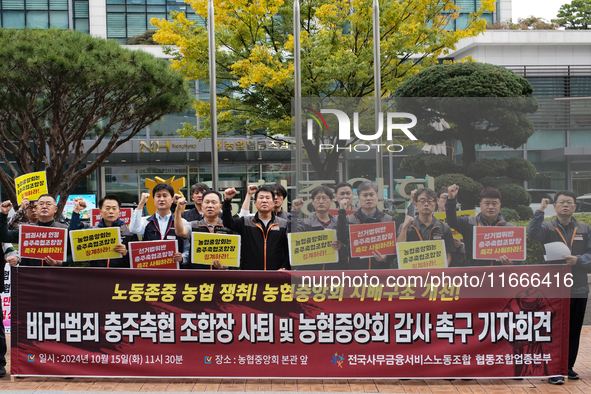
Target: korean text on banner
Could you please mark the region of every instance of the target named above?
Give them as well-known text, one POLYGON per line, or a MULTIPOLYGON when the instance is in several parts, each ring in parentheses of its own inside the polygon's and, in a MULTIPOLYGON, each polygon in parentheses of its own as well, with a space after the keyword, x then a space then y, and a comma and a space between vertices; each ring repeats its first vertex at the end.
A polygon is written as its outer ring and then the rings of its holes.
POLYGON ((119 269, 116 273, 108 269, 37 269, 33 267, 15 267, 14 297, 19 300, 12 313, 11 375, 137 377, 157 376, 166 377, 307 378, 482 378, 543 377, 567 374, 568 355, 568 310, 570 289, 561 283, 571 273, 571 267, 564 265, 486 267, 483 286, 473 287, 469 281, 482 279, 483 270, 480 266, 422 270, 377 270, 370 272, 384 287, 363 283, 363 271, 331 271, 337 277, 355 276, 361 280, 335 287, 302 284, 304 276, 313 276, 313 284, 327 275, 320 271, 252 271, 119 269), (507 277, 531 277, 550 277, 552 283, 516 281, 515 287, 507 286, 507 277), (387 280, 395 274, 397 283, 387 280), (39 303, 40 288, 45 296, 39 303))
POLYGON ((240 257, 240 251, 241 239, 239 235, 214 234, 208 233, 192 232, 192 263, 199 264, 212 265, 214 260, 219 260, 222 265, 230 267, 239 267, 240 257))
POLYGON ((331 246, 331 242, 336 240, 336 230, 327 230, 323 231, 301 232, 288 234, 288 239, 290 251, 290 264, 293 266, 300 266, 312 264, 333 263, 338 262, 338 252, 331 246))
POLYGON ((24 198, 31 200, 36 200, 42 195, 48 193, 46 174, 43 170, 38 172, 26 174, 15 178, 16 191, 18 204, 21 204, 24 198))
POLYGON ((445 244, 443 240, 431 240, 427 241, 407 242, 396 243, 399 268, 404 269, 437 268, 446 268, 448 263, 445 248, 445 244))
POLYGON ((396 230, 394 222, 387 222, 383 223, 349 225, 349 231, 351 251, 351 257, 374 257, 374 251, 377 251, 383 255, 392 255, 396 254, 396 242, 395 238, 396 230))
MULTIPOLYGON (((121 208, 120 210, 119 217, 124 223, 125 225, 129 225, 130 221, 131 221, 132 209, 130 208, 121 208)), ((91 211, 91 226, 96 226, 100 222, 102 218, 100 214, 100 209, 94 207, 91 211)))
MULTIPOLYGON (((457 217, 471 217, 476 216, 476 211, 474 210, 466 210, 462 211, 457 211, 456 214, 457 217)), ((434 214, 435 218, 446 223, 447 223, 446 213, 444 212, 437 212, 435 213, 434 214)), ((463 239, 463 236, 458 232, 454 229, 453 228, 451 229, 453 238, 459 239, 463 239)))
POLYGON ((176 240, 161 240, 159 241, 152 241, 130 242, 128 244, 130 256, 130 260, 132 264, 132 268, 147 268, 170 269, 179 269, 179 263, 175 261, 173 257, 178 251, 178 244, 176 240))
POLYGON ((20 226, 20 233, 19 254, 21 258, 30 258, 43 260, 50 257, 57 261, 66 261, 67 249, 67 229, 50 227, 44 227, 24 224, 20 226))
POLYGON ((114 247, 121 243, 119 227, 106 227, 102 228, 78 230, 70 231, 70 240, 72 247, 72 255, 74 261, 87 261, 101 259, 119 258, 123 255, 114 251, 114 247))
POLYGON ((473 251, 473 259, 488 260, 499 260, 501 256, 505 256, 511 260, 523 261, 526 257, 526 242, 525 227, 496 227, 474 226, 473 251))

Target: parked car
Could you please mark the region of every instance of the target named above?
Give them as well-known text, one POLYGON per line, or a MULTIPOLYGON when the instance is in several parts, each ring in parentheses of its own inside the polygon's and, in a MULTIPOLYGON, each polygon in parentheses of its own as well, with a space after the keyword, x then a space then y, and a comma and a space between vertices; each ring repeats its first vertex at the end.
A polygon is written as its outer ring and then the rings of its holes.
POLYGON ((576 198, 576 203, 577 207, 576 212, 591 212, 591 193, 588 193, 584 195, 576 198))

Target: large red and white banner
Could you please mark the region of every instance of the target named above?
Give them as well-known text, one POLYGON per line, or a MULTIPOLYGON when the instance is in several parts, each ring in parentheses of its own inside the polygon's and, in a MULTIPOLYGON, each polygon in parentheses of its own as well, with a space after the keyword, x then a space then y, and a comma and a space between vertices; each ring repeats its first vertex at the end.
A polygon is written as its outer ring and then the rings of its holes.
POLYGON ((37 375, 127 377, 366 378, 461 378, 539 377, 567 374, 570 267, 559 265, 540 266, 475 267, 451 269, 371 271, 331 271, 332 278, 325 272, 290 272, 130 269, 16 267, 13 283, 13 320, 11 366, 13 376, 37 375))

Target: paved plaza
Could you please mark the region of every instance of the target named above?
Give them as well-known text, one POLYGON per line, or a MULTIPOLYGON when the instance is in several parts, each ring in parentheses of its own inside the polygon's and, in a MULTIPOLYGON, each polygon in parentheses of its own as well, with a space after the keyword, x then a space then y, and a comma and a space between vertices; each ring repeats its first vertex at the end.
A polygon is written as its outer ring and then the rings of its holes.
MULTIPOLYGON (((124 392, 209 392, 217 394, 223 392, 304 392, 309 393, 318 392, 393 393, 450 394, 454 393, 471 394, 497 393, 502 394, 566 393, 587 394, 591 393, 591 326, 584 326, 581 340, 581 348, 575 370, 582 378, 577 381, 568 381, 564 386, 552 386, 547 379, 501 380, 445 380, 353 379, 211 379, 207 378, 197 379, 144 378, 140 379, 104 378, 81 378, 31 377, 11 379, 9 375, 0 380, 0 393, 19 390, 24 394, 44 394, 48 391, 74 391, 97 392, 111 391, 124 392)), ((8 357, 7 371, 10 366, 10 357, 8 357)))

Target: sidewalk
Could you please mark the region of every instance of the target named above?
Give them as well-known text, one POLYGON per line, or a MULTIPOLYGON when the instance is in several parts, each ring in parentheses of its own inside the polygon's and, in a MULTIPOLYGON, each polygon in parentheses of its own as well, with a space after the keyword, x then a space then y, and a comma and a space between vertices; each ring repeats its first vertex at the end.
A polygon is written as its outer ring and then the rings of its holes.
MULTIPOLYGON (((471 394, 497 393, 502 394, 567 393, 586 394, 591 393, 591 326, 583 327, 581 347, 575 369, 582 378, 577 381, 568 381, 564 386, 553 386, 545 379, 507 380, 474 380, 468 381, 456 380, 452 381, 440 380, 406 380, 390 379, 386 380, 340 379, 333 380, 311 379, 169 379, 74 378, 72 379, 35 377, 17 378, 13 383, 8 375, 0 381, 0 392, 12 390, 25 390, 29 393, 36 391, 88 391, 149 392, 227 392, 321 392, 392 393, 451 394, 456 393, 471 394)), ((7 372, 10 368, 10 356, 8 355, 7 372)), ((10 342, 10 334, 6 339, 10 342)))

